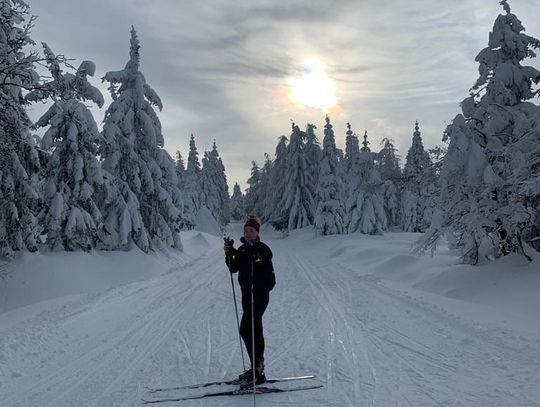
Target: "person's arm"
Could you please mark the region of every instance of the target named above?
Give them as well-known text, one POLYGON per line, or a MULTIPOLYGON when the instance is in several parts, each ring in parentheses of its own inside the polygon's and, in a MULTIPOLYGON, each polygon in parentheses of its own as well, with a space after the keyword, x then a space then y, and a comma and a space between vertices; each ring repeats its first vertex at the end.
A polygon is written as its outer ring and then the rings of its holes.
POLYGON ((267 245, 266 247, 267 251, 266 258, 266 267, 269 272, 273 272, 274 270, 272 259, 273 258, 273 254, 271 250, 267 245))
POLYGON ((273 254, 271 250, 268 246, 265 245, 265 253, 264 266, 266 273, 267 277, 267 289, 272 290, 276 284, 276 280, 274 272, 273 261, 272 263, 273 254))
POLYGON ((259 247, 258 251, 256 252, 255 257, 256 258, 258 257, 262 264, 258 266, 266 272, 271 272, 274 270, 272 260, 273 255, 271 250, 267 245, 262 243, 259 247))

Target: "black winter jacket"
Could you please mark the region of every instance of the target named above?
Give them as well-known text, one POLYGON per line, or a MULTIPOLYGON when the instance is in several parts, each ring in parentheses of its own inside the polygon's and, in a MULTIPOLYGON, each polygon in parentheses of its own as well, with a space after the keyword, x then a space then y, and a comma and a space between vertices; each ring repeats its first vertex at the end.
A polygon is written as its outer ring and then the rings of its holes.
POLYGON ((255 240, 252 244, 245 242, 237 249, 231 249, 226 259, 230 259, 229 269, 233 273, 239 272, 238 280, 240 285, 243 290, 251 288, 251 267, 253 263, 253 270, 254 290, 272 290, 276 283, 272 259, 272 251, 268 246, 259 240, 255 240))

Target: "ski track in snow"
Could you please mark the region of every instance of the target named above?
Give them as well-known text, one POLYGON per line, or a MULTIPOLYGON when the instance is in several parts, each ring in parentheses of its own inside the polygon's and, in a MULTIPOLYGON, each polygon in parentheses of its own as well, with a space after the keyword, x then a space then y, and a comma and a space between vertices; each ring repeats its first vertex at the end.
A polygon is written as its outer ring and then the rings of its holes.
MULTIPOLYGON (((437 305, 391 287, 382 280, 357 273, 309 247, 291 246, 286 239, 269 241, 273 251, 277 280, 264 320, 266 343, 267 375, 272 377, 315 373, 324 386, 321 390, 257 396, 257 406, 435 406, 540 407, 540 337, 519 335, 453 314, 437 305)), ((140 406, 145 386, 175 386, 234 377, 243 369, 241 359, 229 277, 220 248, 214 248, 188 265, 155 278, 119 287, 72 302, 55 311, 48 311, 0 337, 0 390, 3 407, 57 407, 140 406)), ((184 406, 252 406, 252 396, 185 401, 184 406)), ((181 394, 197 394, 197 390, 187 390, 181 394)), ((284 382, 279 387, 296 386, 284 382)), ((237 285, 238 306, 241 307, 237 285)))
POLYGON ((540 391, 537 384, 540 374, 540 351, 538 337, 531 340, 520 339, 502 330, 477 327, 474 323, 461 320, 434 306, 386 287, 381 280, 358 276, 351 281, 354 272, 331 261, 321 261, 320 256, 313 252, 297 256, 297 261, 305 266, 293 267, 308 273, 314 295, 321 299, 335 315, 343 316, 339 322, 344 328, 336 330, 349 343, 342 351, 349 356, 349 371, 353 376, 341 391, 332 393, 355 395, 352 400, 345 399, 337 405, 352 405, 395 406, 418 405, 451 406, 455 405, 488 406, 540 406, 540 391), (364 366, 359 365, 357 352, 364 352, 364 366), (366 381, 372 385, 371 389, 362 386, 366 381), (370 372, 364 372, 362 368, 369 368, 370 372))

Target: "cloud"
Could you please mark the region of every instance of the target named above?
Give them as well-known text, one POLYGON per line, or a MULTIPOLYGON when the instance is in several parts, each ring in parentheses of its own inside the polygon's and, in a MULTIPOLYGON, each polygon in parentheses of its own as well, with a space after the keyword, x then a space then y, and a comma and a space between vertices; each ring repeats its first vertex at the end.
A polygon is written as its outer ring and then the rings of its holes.
MULTIPOLYGON (((141 43, 141 67, 148 82, 162 98, 165 107, 160 114, 166 139, 166 148, 171 152, 180 148, 186 157, 190 132, 195 133, 200 152, 210 148, 215 137, 226 167, 230 185, 237 181, 243 185, 248 177, 252 159, 262 163, 264 151, 273 155, 278 135, 290 133, 290 118, 302 125, 310 121, 318 125, 318 135, 322 139, 323 113, 314 109, 293 107, 287 100, 287 80, 296 74, 306 59, 317 58, 325 63, 328 75, 336 81, 340 108, 332 119, 339 144, 344 142, 347 121, 357 129, 367 129, 373 147, 385 136, 395 139, 402 156, 406 155, 416 119, 420 121, 425 146, 439 144, 445 126, 459 110, 459 102, 465 97, 478 75, 474 56, 487 45, 488 34, 496 17, 502 10, 497 1, 474 0, 449 2, 445 0, 365 1, 350 0, 332 1, 292 0, 288 2, 215 0, 200 2, 117 0, 113 2, 104 0, 29 0, 32 11, 40 17, 33 32, 33 40, 48 42, 55 52, 81 60, 90 59, 96 62, 99 75, 122 68, 128 59, 130 26, 135 24, 141 43)), ((538 12, 540 0, 512 0, 512 9, 523 21, 529 35, 540 36, 540 22, 530 17, 538 12)))

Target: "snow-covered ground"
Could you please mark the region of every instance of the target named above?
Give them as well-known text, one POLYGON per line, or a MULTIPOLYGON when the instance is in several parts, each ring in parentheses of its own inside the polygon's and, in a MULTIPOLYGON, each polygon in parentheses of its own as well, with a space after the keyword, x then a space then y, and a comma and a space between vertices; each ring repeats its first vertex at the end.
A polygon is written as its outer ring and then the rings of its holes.
MULTIPOLYGON (((301 405, 306 406, 540 406, 540 257, 530 265, 513 256, 490 265, 478 267, 461 265, 443 249, 434 258, 413 256, 408 249, 416 234, 392 233, 376 237, 356 235, 315 238, 312 230, 298 230, 283 240, 278 233, 263 229, 262 237, 273 249, 277 280, 265 318, 267 376, 315 373, 324 387, 320 390, 257 396, 257 406, 301 405)), ((135 251, 128 253, 62 253, 28 254, 0 267, 0 391, 2 407, 139 406, 146 385, 178 385, 236 376, 242 369, 229 275, 223 262, 222 238, 195 231, 182 234, 186 254, 148 255, 135 251)), ((251 396, 183 402, 185 406, 252 406, 251 396)), ((241 228, 236 224, 231 232, 238 242, 241 228)))

